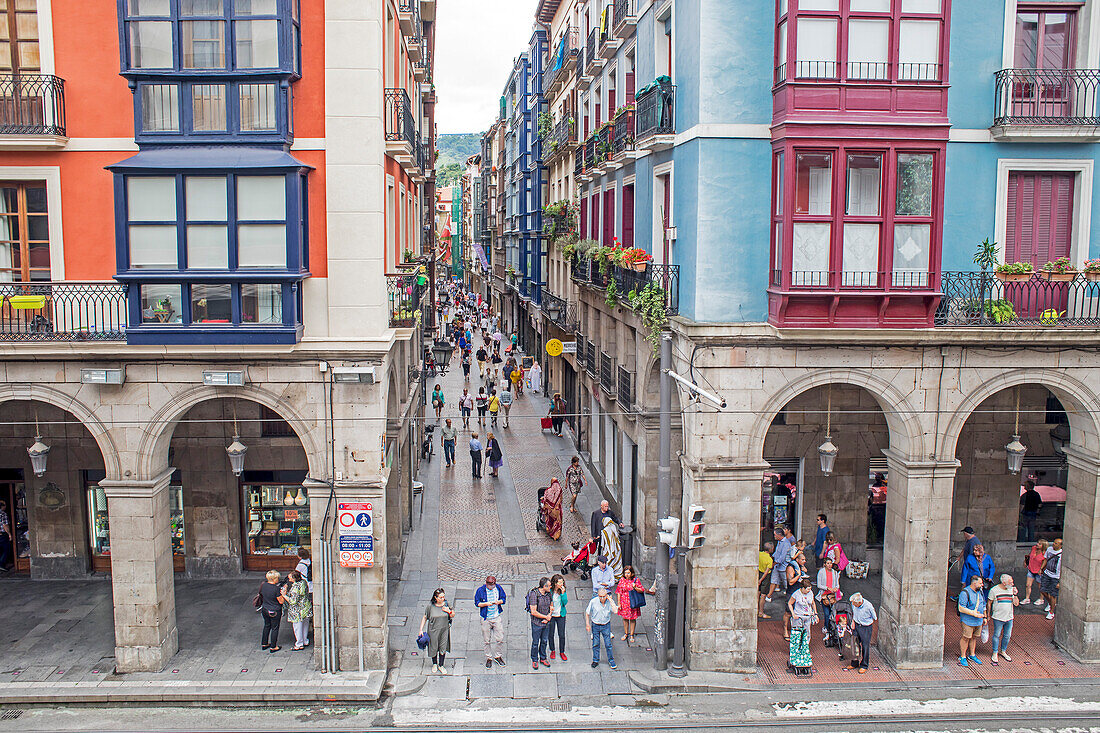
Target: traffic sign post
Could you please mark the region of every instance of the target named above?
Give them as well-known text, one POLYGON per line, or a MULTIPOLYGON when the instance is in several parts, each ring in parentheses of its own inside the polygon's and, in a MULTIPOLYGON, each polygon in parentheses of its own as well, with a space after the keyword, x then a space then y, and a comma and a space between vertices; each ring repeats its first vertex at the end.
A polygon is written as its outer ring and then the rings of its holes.
POLYGON ((341 567, 352 568, 371 568, 374 564, 373 531, 373 506, 371 502, 337 502, 337 520, 339 551, 339 563, 341 567))

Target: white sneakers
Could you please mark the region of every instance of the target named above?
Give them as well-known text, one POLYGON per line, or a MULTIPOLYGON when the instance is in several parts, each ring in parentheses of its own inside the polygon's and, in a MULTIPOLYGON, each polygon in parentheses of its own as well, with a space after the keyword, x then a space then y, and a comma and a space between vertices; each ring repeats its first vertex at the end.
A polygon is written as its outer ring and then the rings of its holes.
POLYGON ((1053 613, 1048 611, 1047 616, 1046 614, 1046 619, 1051 620, 1053 620, 1055 616, 1054 615, 1053 613))
POLYGON ((439 674, 448 675, 449 673, 445 668, 437 664, 433 664, 433 671, 439 674))

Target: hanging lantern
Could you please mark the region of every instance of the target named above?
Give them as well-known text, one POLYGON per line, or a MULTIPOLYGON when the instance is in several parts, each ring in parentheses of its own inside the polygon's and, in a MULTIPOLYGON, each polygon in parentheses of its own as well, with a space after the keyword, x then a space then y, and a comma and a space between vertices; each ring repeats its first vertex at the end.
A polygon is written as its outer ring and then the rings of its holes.
POLYGON ((226 452, 229 458, 232 470, 235 476, 240 476, 243 470, 244 458, 247 451, 247 447, 239 441, 239 436, 235 434, 232 443, 226 448, 226 452))
POLYGON ((828 389, 827 408, 827 421, 825 442, 819 446, 818 450, 821 468, 823 475, 828 476, 832 475, 838 451, 837 446, 831 441, 831 384, 828 389))
POLYGON ((1022 469, 1023 458, 1027 451, 1027 447, 1021 443, 1019 432, 1019 408, 1020 396, 1019 389, 1017 386, 1016 393, 1016 403, 1014 433, 1010 442, 1005 446, 1007 459, 1007 467, 1010 474, 1018 474, 1022 469))
POLYGON ((35 441, 32 446, 27 449, 35 476, 43 476, 46 470, 47 458, 50 448, 42 442, 41 436, 36 436, 35 441))

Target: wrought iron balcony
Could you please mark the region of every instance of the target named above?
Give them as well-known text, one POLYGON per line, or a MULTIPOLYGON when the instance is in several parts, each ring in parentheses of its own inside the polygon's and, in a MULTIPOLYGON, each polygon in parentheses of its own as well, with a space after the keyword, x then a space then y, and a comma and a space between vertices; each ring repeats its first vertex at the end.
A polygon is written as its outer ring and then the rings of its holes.
POLYGON ((563 299, 543 288, 541 305, 543 311, 551 321, 565 329, 567 313, 567 302, 563 299))
POLYGON ((544 94, 548 97, 554 93, 559 85, 567 78, 569 72, 575 67, 582 50, 579 44, 579 31, 575 28, 568 28, 563 34, 555 46, 550 49, 550 58, 543 79, 544 94))
POLYGON ((575 126, 575 120, 571 117, 565 117, 557 122, 552 129, 550 134, 544 142, 544 157, 548 160, 568 151, 576 143, 575 126))
POLYGON ((594 379, 598 377, 599 373, 599 353, 594 343, 588 339, 586 349, 585 368, 589 376, 594 379))
POLYGON ((1071 279, 1053 280, 1043 273, 1037 273, 1019 281, 1002 281, 992 274, 977 272, 942 272, 941 277, 941 298, 934 319, 935 326, 954 327, 1085 329, 1100 329, 1100 274, 1068 274, 1060 277, 1071 279))
POLYGON ((64 80, 53 75, 21 74, 17 75, 0 75, 0 135, 45 136, 66 137, 64 89, 64 80))
POLYGON ((614 399, 617 393, 616 374, 614 360, 612 356, 605 352, 601 352, 600 359, 600 380, 601 386, 606 395, 614 399))
POLYGON ((414 274, 407 275, 386 275, 389 309, 389 326, 395 328, 411 328, 416 326, 419 321, 421 306, 427 287, 418 284, 418 276, 414 274))
POLYGON ((593 28, 588 35, 585 50, 585 69, 584 74, 591 77, 594 72, 594 63, 597 56, 597 48, 599 41, 597 29, 593 28))
POLYGON ((611 150, 613 157, 634 149, 635 131, 635 109, 627 108, 618 114, 614 121, 611 150))
POLYGON ((620 410, 624 412, 628 412, 632 410, 634 406, 634 386, 633 373, 620 364, 617 371, 617 400, 620 410))
POLYGON ((1100 70, 1093 69, 1049 70, 1005 69, 995 74, 996 102, 994 126, 1015 124, 1053 126, 1100 126, 1100 70))
POLYGON ((654 142, 655 137, 675 134, 675 85, 665 81, 655 81, 640 91, 636 98, 636 141, 639 146, 647 146, 654 142))
POLYGON ((605 289, 609 280, 614 279, 617 291, 624 303, 628 303, 629 294, 633 291, 641 291, 651 284, 663 291, 667 314, 672 315, 679 313, 679 265, 648 263, 645 269, 641 271, 614 266, 609 267, 606 274, 602 274, 596 261, 581 257, 574 257, 571 267, 571 278, 577 283, 605 289))
POLYGON ((29 283, 0 283, 0 341, 122 341, 126 340, 127 316, 127 285, 115 282, 33 282, 29 283))
POLYGON ((384 92, 385 126, 385 137, 387 144, 387 151, 393 153, 404 152, 411 161, 415 151, 417 136, 412 113, 412 106, 407 92, 402 88, 387 88, 384 92))
POLYGON ((637 21, 635 14, 635 0, 616 0, 614 7, 614 31, 621 37, 633 31, 637 21))

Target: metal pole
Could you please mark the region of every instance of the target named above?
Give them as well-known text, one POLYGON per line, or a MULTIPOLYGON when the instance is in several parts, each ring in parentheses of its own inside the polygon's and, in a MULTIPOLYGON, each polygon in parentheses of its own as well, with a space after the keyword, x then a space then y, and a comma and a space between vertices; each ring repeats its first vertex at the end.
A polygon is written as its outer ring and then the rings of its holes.
MULTIPOLYGON (((664 333, 661 338, 660 355, 659 461, 657 479, 657 497, 656 516, 658 520, 669 516, 671 499, 671 382, 668 373, 671 368, 672 346, 670 334, 664 333)), ((667 615, 669 591, 669 561, 668 548, 658 543, 656 565, 655 657, 655 670, 667 670, 667 615)))
POLYGON ((685 677, 687 673, 684 666, 685 650, 685 622, 687 593, 686 588, 686 563, 687 547, 677 547, 676 551, 678 584, 677 589, 677 600, 674 624, 674 643, 672 667, 669 671, 669 676, 677 678, 685 677))
POLYGON ((363 625, 362 598, 361 573, 361 568, 356 566, 356 592, 357 614, 357 627, 358 657, 359 673, 364 671, 363 625))

